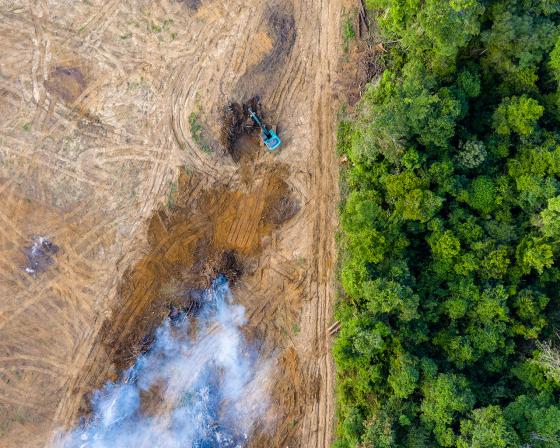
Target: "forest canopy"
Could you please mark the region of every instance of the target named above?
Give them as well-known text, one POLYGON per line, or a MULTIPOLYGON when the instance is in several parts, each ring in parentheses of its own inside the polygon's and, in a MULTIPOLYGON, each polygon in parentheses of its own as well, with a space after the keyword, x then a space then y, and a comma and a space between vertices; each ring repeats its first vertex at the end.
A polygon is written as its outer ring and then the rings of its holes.
POLYGON ((555 333, 560 327, 560 1, 551 0, 367 0, 367 5, 385 49, 383 74, 368 85, 354 115, 340 124, 337 149, 349 160, 343 172, 340 247, 340 280, 344 291, 335 312, 342 325, 333 349, 337 367, 337 448, 530 447, 541 448, 560 447, 560 376, 555 333))

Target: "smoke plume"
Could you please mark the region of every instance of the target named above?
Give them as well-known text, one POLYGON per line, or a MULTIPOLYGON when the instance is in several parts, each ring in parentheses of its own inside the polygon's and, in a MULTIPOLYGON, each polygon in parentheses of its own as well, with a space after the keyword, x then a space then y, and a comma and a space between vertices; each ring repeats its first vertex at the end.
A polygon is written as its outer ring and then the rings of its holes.
POLYGON ((250 436, 252 427, 266 411, 268 363, 260 361, 243 338, 240 328, 245 322, 244 307, 232 304, 227 280, 220 276, 214 282, 211 288, 202 294, 202 307, 195 320, 184 316, 166 320, 157 331, 154 344, 150 351, 138 358, 134 366, 124 372, 118 382, 110 383, 95 393, 92 402, 93 416, 77 428, 59 438, 59 446, 66 448, 155 448, 236 448, 244 446, 250 436))

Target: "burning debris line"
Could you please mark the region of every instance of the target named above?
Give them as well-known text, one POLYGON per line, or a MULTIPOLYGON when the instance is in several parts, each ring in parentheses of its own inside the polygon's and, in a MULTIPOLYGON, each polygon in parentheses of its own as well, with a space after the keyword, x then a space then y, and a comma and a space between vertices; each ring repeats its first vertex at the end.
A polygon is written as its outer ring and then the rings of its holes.
POLYGON ((224 276, 219 276, 204 293, 201 307, 195 319, 184 314, 180 319, 167 319, 157 331, 153 347, 138 359, 134 365, 123 373, 119 381, 108 384, 94 394, 92 402, 93 415, 76 429, 58 436, 56 446, 67 448, 123 448, 127 447, 198 448, 242 448, 249 439, 253 425, 263 418, 268 406, 268 383, 270 362, 260 360, 245 340, 239 328, 245 323, 244 307, 232 304, 228 282, 224 276))

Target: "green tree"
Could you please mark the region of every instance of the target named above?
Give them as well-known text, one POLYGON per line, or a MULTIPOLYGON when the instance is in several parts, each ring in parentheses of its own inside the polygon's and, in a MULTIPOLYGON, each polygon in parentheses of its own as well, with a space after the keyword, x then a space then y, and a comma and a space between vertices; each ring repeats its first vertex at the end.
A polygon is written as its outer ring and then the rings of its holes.
POLYGON ((340 430, 342 434, 353 446, 357 446, 365 429, 363 421, 363 416, 361 412, 358 408, 352 408, 347 414, 340 427, 340 430))
POLYGON ((417 310, 419 302, 419 298, 410 287, 404 286, 396 281, 377 278, 377 279, 365 282, 363 289, 363 295, 367 302, 367 309, 375 314, 386 313, 394 313, 398 315, 400 319, 407 321, 417 317, 417 310))
POLYGON ((544 360, 545 346, 538 342, 554 333, 560 301, 560 269, 558 265, 560 234, 560 2, 553 0, 368 0, 369 17, 377 22, 376 32, 386 51, 375 60, 386 67, 382 75, 368 84, 358 105, 339 129, 338 151, 349 157, 342 169, 342 191, 339 275, 343 288, 335 316, 342 323, 333 348, 337 369, 338 448, 367 448, 516 447, 551 448, 560 446, 558 382, 550 359, 544 360))
POLYGON ((538 238, 532 237, 523 239, 517 249, 517 257, 521 267, 525 273, 529 273, 533 268, 540 274, 544 273, 544 269, 552 266, 554 262, 554 256, 552 248, 549 244, 544 242, 538 238))
POLYGON ((401 216, 404 220, 418 221, 423 223, 427 222, 436 215, 443 203, 443 199, 431 191, 429 190, 424 190, 416 189, 409 192, 409 193, 398 200, 396 206, 396 213, 401 216))
POLYGON ((461 247, 459 239, 454 236, 452 231, 448 230, 441 233, 437 232, 430 236, 428 241, 435 257, 446 260, 450 260, 459 254, 461 247))
POLYGON ((436 439, 441 446, 447 447, 454 446, 456 437, 451 426, 471 410, 474 404, 474 397, 468 385, 468 381, 463 376, 451 374, 439 374, 436 379, 427 383, 423 388, 424 398, 421 404, 422 417, 433 429, 436 439))
POLYGON ((530 7, 523 8, 520 1, 494 1, 491 9, 492 21, 492 26, 482 33, 481 40, 486 50, 482 62, 486 70, 498 73, 505 81, 501 86, 504 92, 517 91, 525 92, 529 89, 536 89, 535 84, 538 78, 538 68, 554 44, 555 26, 548 18, 534 14, 530 7))
POLYGON ((542 211, 540 215, 542 220, 542 231, 545 236, 549 237, 553 237, 557 238, 560 237, 560 196, 557 196, 548 200, 548 204, 546 209, 542 211))
POLYGON ((496 279, 501 279, 506 275, 508 267, 511 263, 507 247, 503 246, 489 252, 483 259, 481 264, 482 268, 481 275, 483 278, 496 279))
POLYGON ((521 136, 528 136, 534 132, 538 121, 543 114, 544 108, 535 100, 524 95, 520 97, 505 98, 498 107, 495 112, 493 118, 493 127, 499 135, 509 135, 515 132, 521 136))
POLYGON ((471 169, 476 168, 482 164, 486 160, 487 152, 485 148, 484 143, 476 140, 470 140, 461 144, 456 158, 459 165, 466 169, 471 169))
POLYGON ((393 358, 390 364, 388 383, 392 388, 395 396, 401 398, 405 398, 412 394, 416 388, 419 377, 419 373, 416 367, 416 360, 411 356, 407 354, 400 354, 393 358))
POLYGON ((480 95, 481 87, 481 82, 479 73, 468 70, 464 70, 459 73, 457 79, 457 83, 458 87, 466 96, 470 98, 477 97, 480 95))
POLYGON ((536 447, 549 448, 553 448, 558 446, 560 439, 560 408, 551 395, 547 393, 541 393, 533 398, 526 395, 520 395, 510 404, 504 409, 504 416, 509 424, 513 426, 521 437, 522 441, 534 443, 536 447))
POLYGON ((551 51, 550 56, 550 60, 549 65, 551 69, 553 75, 556 80, 560 82, 560 39, 557 40, 553 50, 551 51))
POLYGON ((519 440, 516 433, 508 425, 499 406, 489 406, 485 408, 475 409, 472 413, 472 418, 461 420, 461 436, 457 443, 457 448, 513 448, 519 446, 519 440))
POLYGON ((366 428, 363 443, 361 446, 367 447, 386 448, 395 448, 397 447, 395 434, 391 417, 385 412, 380 410, 373 415, 366 423, 366 428))
POLYGON ((428 0, 418 14, 418 30, 416 35, 412 33, 405 35, 405 45, 420 42, 419 50, 430 51, 431 55, 430 61, 433 69, 438 73, 445 74, 453 70, 454 66, 453 62, 457 56, 460 48, 466 44, 472 36, 477 35, 480 30, 479 16, 484 12, 484 8, 477 0, 428 0))
POLYGON ((496 185, 493 179, 487 176, 477 176, 471 183, 469 190, 468 189, 467 203, 474 209, 485 215, 489 214, 496 208, 496 185))
POLYGON ((513 326, 513 331, 518 334, 530 339, 535 339, 539 337, 540 333, 547 324, 545 309, 550 300, 546 295, 539 291, 531 288, 524 288, 518 292, 513 301, 513 308, 517 318, 513 326))

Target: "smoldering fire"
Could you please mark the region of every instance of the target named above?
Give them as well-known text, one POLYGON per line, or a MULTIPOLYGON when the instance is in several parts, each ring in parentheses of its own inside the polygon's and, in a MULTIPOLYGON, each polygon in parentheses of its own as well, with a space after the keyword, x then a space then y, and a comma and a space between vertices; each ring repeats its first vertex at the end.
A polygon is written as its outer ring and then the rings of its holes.
POLYGON ((186 316, 176 319, 167 319, 158 330, 152 349, 140 357, 132 367, 123 373, 119 382, 110 383, 95 393, 92 403, 93 417, 73 430, 60 435, 58 445, 67 448, 105 448, 146 447, 239 448, 244 446, 250 436, 252 427, 266 411, 268 401, 267 384, 270 363, 260 359, 245 340, 239 328, 245 323, 244 307, 232 304, 227 279, 221 276, 213 282, 212 287, 203 294, 202 307, 194 322, 186 316), (143 401, 147 391, 157 387, 160 399, 156 411, 148 414, 143 410, 143 401))

